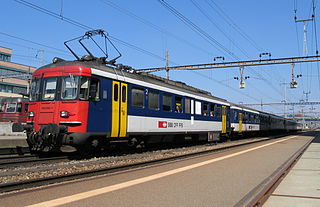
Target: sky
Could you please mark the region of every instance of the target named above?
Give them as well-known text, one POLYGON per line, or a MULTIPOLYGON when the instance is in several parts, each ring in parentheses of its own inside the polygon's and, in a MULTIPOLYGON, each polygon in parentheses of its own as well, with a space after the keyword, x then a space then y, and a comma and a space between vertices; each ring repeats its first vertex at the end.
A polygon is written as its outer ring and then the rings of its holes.
MULTIPOLYGON (((271 53, 271 58, 284 58, 304 55, 303 23, 294 23, 294 15, 299 19, 310 19, 312 14, 312 0, 270 0, 266 1, 248 0, 237 1, 233 0, 166 0, 162 3, 158 0, 41 0, 2 0, 0 11, 0 46, 13 49, 12 62, 38 67, 51 62, 55 56, 69 60, 75 59, 64 46, 64 42, 84 34, 89 28, 105 30, 114 44, 122 55, 116 62, 139 69, 165 66, 165 51, 169 52, 169 66, 196 64, 213 63, 215 57, 224 57, 226 62, 259 59, 259 53, 271 53), (198 29, 197 31, 186 24, 165 7, 164 3, 179 12, 198 29), (36 7, 40 7, 57 14, 59 19, 27 6, 26 3, 30 3, 36 7), (86 27, 82 28, 65 21, 68 19, 80 23, 86 27)), ((295 75, 303 75, 297 79, 298 89, 291 89, 289 85, 291 78, 291 64, 245 67, 243 76, 249 76, 244 89, 239 89, 239 81, 233 78, 239 76, 239 68, 230 68, 195 71, 170 71, 170 79, 184 82, 192 86, 209 91, 213 95, 235 103, 278 103, 285 100, 289 102, 312 101, 320 101, 320 85, 319 68, 320 63, 295 64, 295 75)), ((308 55, 315 55, 319 38, 314 34, 320 31, 319 6, 315 0, 315 22, 309 22, 307 26, 307 39, 308 55)), ((276 106, 258 106, 257 109, 279 114, 284 113, 284 109, 288 113, 315 112, 319 113, 319 106, 292 107, 276 106)), ((111 60, 116 54, 109 44, 109 54, 111 60)), ((165 78, 165 72, 157 72, 156 74, 165 78)), ((84 53, 74 46, 79 54, 84 53)), ((215 62, 222 62, 220 58, 215 62)))

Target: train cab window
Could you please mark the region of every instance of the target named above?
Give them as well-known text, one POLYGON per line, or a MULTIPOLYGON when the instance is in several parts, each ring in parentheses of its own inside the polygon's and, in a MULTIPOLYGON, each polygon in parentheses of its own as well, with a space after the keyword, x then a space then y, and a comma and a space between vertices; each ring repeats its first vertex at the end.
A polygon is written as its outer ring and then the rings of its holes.
POLYGON ((190 99, 186 98, 185 99, 185 106, 184 104, 185 108, 185 113, 191 114, 189 113, 191 113, 191 108, 190 99))
POLYGON ((203 115, 205 116, 209 116, 209 104, 207 103, 203 103, 203 115))
POLYGON ((89 95, 89 79, 86 77, 81 77, 80 83, 80 87, 79 98, 81 100, 87 100, 89 95))
POLYGON ((57 82, 57 78, 46 78, 48 79, 44 79, 42 100, 54 100, 55 98, 57 82))
POLYGON ((31 84, 30 97, 30 101, 37 101, 39 97, 40 91, 40 79, 33 79, 32 83, 31 84))
POLYGON ((154 91, 150 91, 149 94, 149 104, 148 102, 149 109, 156 110, 160 110, 160 105, 159 100, 160 100, 159 96, 160 97, 159 93, 154 91))
POLYGON ((136 88, 132 88, 131 95, 132 93, 132 106, 140 108, 143 108, 144 106, 144 99, 145 101, 144 94, 144 89, 136 88))
POLYGON ((165 111, 172 111, 172 96, 170 95, 164 94, 163 97, 162 105, 162 109, 165 111))
POLYGON ((79 77, 77 77, 70 75, 70 76, 62 78, 62 86, 61 95, 61 99, 66 100, 72 100, 77 98, 77 94, 78 88, 79 77))
POLYGON ((7 103, 6 112, 9 113, 15 113, 16 111, 16 109, 17 103, 7 103))
POLYGON ((182 110, 182 97, 178 96, 176 96, 175 99, 175 112, 180 113, 184 112, 182 110))

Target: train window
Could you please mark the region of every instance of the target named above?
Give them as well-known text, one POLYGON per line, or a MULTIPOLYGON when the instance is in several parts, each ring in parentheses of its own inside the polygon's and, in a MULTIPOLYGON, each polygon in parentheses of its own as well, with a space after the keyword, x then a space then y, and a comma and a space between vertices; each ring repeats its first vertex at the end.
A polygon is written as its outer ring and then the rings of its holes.
POLYGON ((210 104, 210 108, 209 112, 210 110, 209 114, 210 116, 214 116, 214 114, 215 104, 210 104))
POLYGON ((136 88, 132 88, 132 106, 142 108, 144 107, 144 89, 136 88))
POLYGON ((75 77, 71 75, 70 76, 62 78, 62 86, 61 95, 61 99, 65 100, 69 100, 76 99, 77 95, 78 87, 79 77, 75 77))
POLYGON ((246 111, 244 114, 244 119, 243 117, 244 121, 249 121, 249 115, 246 111))
POLYGON ((9 113, 15 113, 16 111, 16 107, 17 103, 7 103, 6 112, 9 113))
POLYGON ((157 110, 160 110, 159 95, 159 93, 154 91, 150 91, 149 94, 149 105, 148 103, 149 109, 157 110))
POLYGON ((126 86, 122 86, 122 93, 121 91, 122 97, 122 102, 125 103, 127 98, 127 90, 126 92, 127 88, 126 86))
POLYGON ((222 113, 221 108, 221 106, 216 106, 215 109, 214 113, 215 117, 221 117, 222 113))
POLYGON ((201 115, 202 110, 201 109, 201 102, 199 101, 195 101, 195 114, 201 115))
POLYGON ((100 88, 99 90, 100 85, 99 80, 94 78, 92 78, 90 82, 89 93, 89 99, 95 101, 99 101, 100 99, 100 95, 99 97, 100 92, 100 88))
POLYGON ((114 89, 113 95, 114 93, 114 101, 117 102, 119 97, 118 98, 119 94, 119 87, 117 83, 116 85, 115 83, 114 87, 113 91, 114 89))
POLYGON ((81 77, 80 84, 80 88, 79 99, 82 100, 87 100, 89 95, 89 81, 87 77, 81 77))
POLYGON ((57 78, 48 78, 44 80, 43 94, 42 99, 45 100, 54 100, 56 91, 57 82, 57 78))
POLYGON ((34 79, 32 82, 31 86, 30 99, 32 101, 37 101, 40 93, 40 79, 34 79))
POLYGON ((171 110, 172 106, 172 96, 170 95, 164 94, 163 97, 162 105, 162 109, 165 111, 171 111, 172 109, 171 110))
POLYGON ((184 112, 182 110, 182 97, 178 96, 176 96, 175 99, 175 112, 180 113, 184 112))
POLYGON ((239 117, 239 115, 238 111, 234 110, 233 109, 234 119, 232 120, 237 121, 238 121, 239 117))
POLYGON ((185 98, 185 113, 186 113, 190 114, 191 112, 191 108, 190 99, 186 98, 185 98))
POLYGON ((209 104, 208 103, 204 103, 203 106, 203 115, 205 116, 209 116, 209 104))

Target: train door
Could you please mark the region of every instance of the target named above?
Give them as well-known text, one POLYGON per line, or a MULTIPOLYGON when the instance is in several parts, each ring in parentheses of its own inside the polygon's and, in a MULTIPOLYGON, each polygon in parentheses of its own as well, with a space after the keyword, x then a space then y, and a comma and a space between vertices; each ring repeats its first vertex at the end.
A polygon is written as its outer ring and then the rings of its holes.
POLYGON ((124 83, 117 81, 113 81, 112 84, 112 118, 111 133, 111 137, 126 137, 127 135, 127 101, 128 87, 126 83, 124 83))
POLYGON ((227 132, 227 115, 226 115, 227 113, 226 106, 222 106, 222 129, 221 133, 224 134, 227 132))
POLYGON ((242 133, 243 125, 242 127, 243 113, 239 113, 239 133, 242 133))

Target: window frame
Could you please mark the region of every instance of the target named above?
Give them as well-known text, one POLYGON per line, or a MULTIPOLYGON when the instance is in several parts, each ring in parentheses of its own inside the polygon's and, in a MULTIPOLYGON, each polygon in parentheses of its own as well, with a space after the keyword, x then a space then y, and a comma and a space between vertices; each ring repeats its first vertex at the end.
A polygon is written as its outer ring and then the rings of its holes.
POLYGON ((172 112, 172 101, 173 103, 172 98, 173 96, 171 94, 165 93, 163 94, 162 95, 162 111, 171 112, 172 112), (169 100, 170 104, 171 105, 165 105, 164 102, 165 102, 165 97, 169 98, 167 99, 166 100, 169 100), (166 109, 165 109, 165 106, 167 106, 170 108, 166 109))
MULTIPOLYGON (((143 88, 134 86, 134 87, 131 88, 131 106, 137 108, 145 108, 145 89, 143 88), (134 94, 134 90, 140 91, 141 93, 139 94, 142 94, 142 105, 137 105, 135 104, 139 102, 133 102, 137 99, 134 96, 135 92, 134 94)), ((140 100, 141 102, 141 99, 140 100)))
MULTIPOLYGON (((56 77, 49 77, 43 78, 42 83, 43 81, 43 83, 41 98, 42 101, 52 101, 56 99, 57 95, 57 90, 59 77, 55 76, 56 77), (48 81, 49 80, 51 79, 55 79, 56 80, 55 83, 54 93, 51 93, 49 94, 44 92, 48 89, 46 89, 48 81), (53 97, 45 98, 45 95, 47 95, 48 94, 48 95, 53 94, 53 97)), ((52 88, 51 90, 53 90, 52 88)))
POLYGON ((60 96, 59 98, 64 101, 69 100, 75 100, 79 99, 78 96, 79 98, 80 86, 80 76, 73 76, 69 75, 71 76, 65 76, 61 77, 61 91, 60 96), (74 95, 73 96, 69 98, 63 97, 64 93, 68 88, 66 87, 67 83, 65 80, 68 78, 70 78, 71 80, 72 76, 75 81, 74 84, 75 84, 75 88, 71 88, 74 90, 75 89, 74 95))
POLYGON ((150 110, 154 110, 159 111, 160 109, 160 104, 161 106, 160 101, 160 93, 158 91, 150 90, 149 89, 148 98, 148 107, 150 110), (152 107, 151 104, 152 103, 156 103, 156 101, 152 102, 151 101, 151 97, 152 99, 151 95, 152 97, 154 95, 158 96, 157 97, 157 107, 152 107), (150 94, 154 94, 152 95, 150 94))

